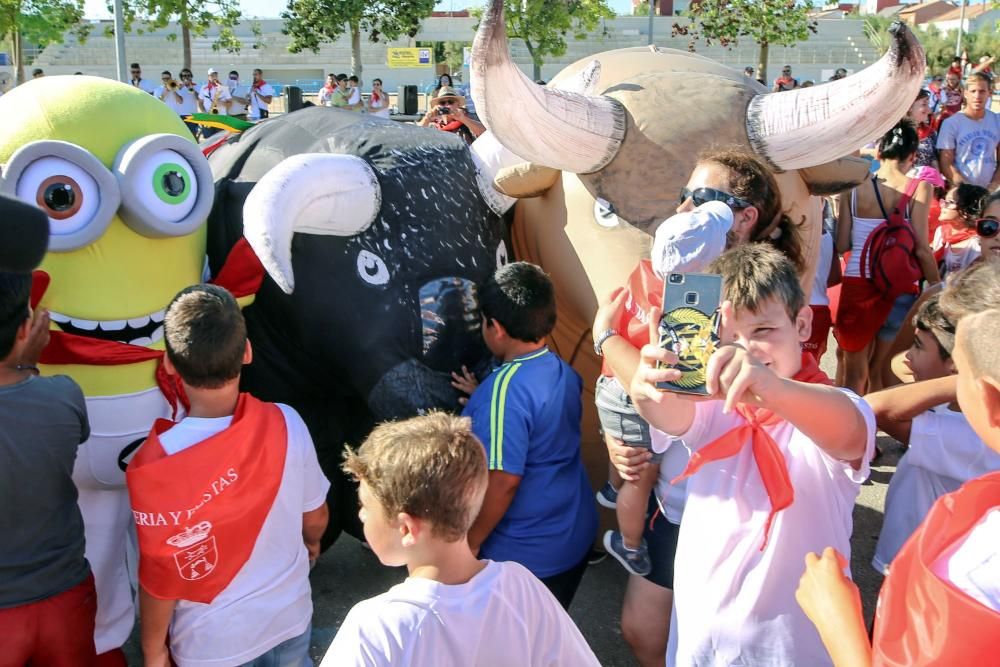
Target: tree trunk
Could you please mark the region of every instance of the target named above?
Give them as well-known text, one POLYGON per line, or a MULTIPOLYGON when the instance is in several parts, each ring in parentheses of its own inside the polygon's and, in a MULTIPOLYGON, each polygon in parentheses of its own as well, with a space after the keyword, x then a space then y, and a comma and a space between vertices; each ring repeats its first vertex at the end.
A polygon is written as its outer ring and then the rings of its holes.
POLYGON ((363 68, 361 54, 361 44, 360 25, 355 22, 350 23, 351 35, 351 70, 353 75, 358 77, 359 81, 359 86, 363 84, 362 72, 363 68))
POLYGON ((22 38, 17 27, 12 31, 12 55, 13 65, 16 79, 16 84, 19 85, 25 82, 25 76, 23 58, 23 53, 22 38))
POLYGON ((537 81, 541 79, 541 67, 543 62, 539 56, 536 56, 533 46, 527 39, 524 39, 525 46, 532 60, 533 68, 533 75, 532 77, 533 81, 537 81))
POLYGON ((191 42, 191 37, 190 28, 185 20, 181 27, 182 33, 182 58, 183 68, 191 70, 192 65, 191 42))
POLYGON ((764 81, 764 85, 770 86, 770 81, 767 74, 767 69, 769 54, 769 45, 766 43, 762 43, 759 48, 758 65, 757 70, 759 79, 764 81))

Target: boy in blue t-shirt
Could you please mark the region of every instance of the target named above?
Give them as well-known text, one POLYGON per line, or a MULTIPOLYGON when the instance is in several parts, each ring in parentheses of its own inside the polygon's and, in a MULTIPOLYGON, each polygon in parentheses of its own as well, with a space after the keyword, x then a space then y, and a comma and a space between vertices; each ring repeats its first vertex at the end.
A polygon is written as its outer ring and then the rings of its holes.
POLYGON ((568 608, 586 568, 588 555, 597 530, 597 513, 580 454, 581 380, 574 370, 548 349, 544 341, 555 325, 556 314, 553 284, 538 266, 521 261, 501 267, 480 289, 480 304, 483 316, 483 336, 486 344, 501 363, 472 394, 463 414, 472 418, 473 430, 485 446, 489 471, 489 482, 483 506, 468 535, 469 545, 482 557, 498 561, 515 561, 526 567, 544 583, 564 607, 568 608))

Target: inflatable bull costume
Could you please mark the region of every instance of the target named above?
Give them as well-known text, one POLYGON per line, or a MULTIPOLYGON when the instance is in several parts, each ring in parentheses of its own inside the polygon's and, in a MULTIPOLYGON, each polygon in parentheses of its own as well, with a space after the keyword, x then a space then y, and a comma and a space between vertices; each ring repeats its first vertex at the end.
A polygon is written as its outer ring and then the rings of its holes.
POLYGON ((340 468, 344 443, 359 443, 376 422, 408 417, 433 408, 457 410, 459 394, 450 386, 450 372, 463 367, 485 369, 490 356, 482 341, 474 286, 507 261, 509 243, 501 198, 491 187, 492 175, 480 173, 466 144, 451 134, 325 108, 312 108, 269 120, 221 146, 209 159, 217 184, 209 235, 209 259, 214 274, 243 234, 269 273, 252 306, 245 310, 255 361, 244 372, 244 388, 261 399, 291 403, 308 423, 323 469, 331 480, 329 545, 341 526, 356 524, 356 503, 340 468))
MULTIPOLYGON (((472 58, 472 90, 478 114, 489 130, 471 146, 497 174, 496 188, 517 200, 512 234, 515 257, 540 264, 556 282, 560 320, 549 344, 581 373, 588 388, 600 370, 589 339, 598 299, 622 284, 640 259, 648 258, 656 225, 674 213, 678 194, 695 166, 698 152, 714 147, 737 147, 752 151, 775 169, 784 205, 792 220, 803 220, 800 230, 808 269, 801 278, 809 293, 821 231, 822 195, 848 190, 868 176, 868 162, 844 157, 885 132, 906 113, 922 83, 924 53, 905 25, 894 25, 892 46, 881 60, 851 77, 814 87, 773 94, 737 71, 692 53, 652 47, 613 50, 566 67, 546 88, 533 83, 511 61, 500 0, 492 0, 475 40, 472 58)), ((584 454, 595 485, 605 477, 606 455, 597 437, 596 414, 585 410, 584 454)), ((583 403, 593 405, 593 395, 587 394, 583 403)))

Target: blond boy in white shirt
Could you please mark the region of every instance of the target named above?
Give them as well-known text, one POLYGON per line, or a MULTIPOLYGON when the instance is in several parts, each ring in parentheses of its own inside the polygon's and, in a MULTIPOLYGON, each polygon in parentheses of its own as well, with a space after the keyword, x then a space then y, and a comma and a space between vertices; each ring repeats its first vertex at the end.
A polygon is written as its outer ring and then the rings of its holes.
POLYGON ((434 665, 492 666, 511 665, 568 665, 583 667, 600 664, 570 618, 542 582, 518 563, 477 560, 467 543, 467 532, 482 506, 488 478, 484 448, 472 432, 470 419, 436 413, 377 427, 357 452, 348 452, 344 468, 359 479, 360 514, 367 542, 385 566, 406 566, 410 577, 385 593, 355 605, 340 628, 322 663, 323 667, 434 665))
MULTIPOLYGON (((874 447, 875 420, 869 407, 851 391, 834 387, 800 345, 810 337, 811 314, 792 262, 767 244, 756 243, 732 248, 713 263, 709 270, 723 275, 722 345, 709 359, 705 378, 710 400, 696 401, 656 389, 656 382, 677 382, 681 372, 671 367, 679 363, 675 354, 654 345, 645 345, 630 392, 641 414, 653 427, 682 440, 692 451, 688 496, 675 559, 674 606, 667 664, 690 665, 826 665, 831 663, 816 630, 794 600, 795 576, 805 554, 832 543, 849 554, 853 505, 874 447)), ((653 442, 654 450, 677 441, 664 438, 653 442)), ((655 309, 649 318, 655 328, 661 314, 655 309)))

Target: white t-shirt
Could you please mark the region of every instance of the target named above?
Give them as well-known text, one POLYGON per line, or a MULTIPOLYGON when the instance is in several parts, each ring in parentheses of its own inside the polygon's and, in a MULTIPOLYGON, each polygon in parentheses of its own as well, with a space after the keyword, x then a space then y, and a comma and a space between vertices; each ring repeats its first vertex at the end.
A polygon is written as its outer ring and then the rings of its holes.
POLYGON ((361 102, 361 92, 360 88, 356 87, 350 87, 350 95, 348 101, 348 105, 353 105, 361 102))
POLYGON ((176 113, 180 113, 180 104, 173 92, 168 90, 166 94, 164 95, 165 86, 162 85, 155 88, 152 95, 163 102, 169 108, 176 113))
MULTIPOLYGON (((674 603, 667 657, 670 665, 828 665, 832 664, 816 630, 794 598, 806 554, 832 546, 850 558, 853 507, 860 485, 869 475, 868 461, 874 449, 875 421, 871 408, 852 391, 841 389, 863 415, 867 428, 865 451, 860 471, 828 455, 788 422, 765 428, 783 453, 795 495, 793 504, 775 516, 765 550, 761 552, 765 523, 772 507, 749 444, 732 457, 707 463, 688 480, 688 494, 675 558, 674 603)), ((723 414, 721 400, 695 403, 695 419, 682 441, 694 451, 744 423, 738 414, 723 414)), ((654 452, 665 446, 662 435, 653 430, 654 452)))
POLYGON ((143 78, 139 80, 138 85, 137 85, 130 80, 130 85, 138 88, 144 92, 149 94, 153 94, 156 87, 155 81, 148 80, 143 78))
POLYGON ((944 247, 942 278, 948 274, 957 272, 967 267, 980 257, 981 249, 978 236, 974 236, 961 242, 946 245, 941 227, 938 227, 935 231, 931 246, 935 253, 944 247))
POLYGON ((245 85, 239 84, 241 85, 230 86, 230 92, 232 99, 228 113, 230 115, 237 115, 247 113, 248 106, 235 100, 235 97, 240 97, 245 99, 249 99, 249 95, 250 87, 245 85))
MULTIPOLYGON (((318 508, 324 503, 330 484, 320 469, 310 435, 300 416, 290 407, 279 404, 286 422, 288 442, 284 469, 280 487, 248 561, 225 589, 209 604, 178 600, 169 631, 171 655, 179 667, 216 667, 247 663, 280 643, 303 634, 312 620, 312 607, 308 555, 302 536, 302 514, 318 508)), ((196 444, 228 427, 232 417, 211 419, 187 417, 159 438, 168 456, 196 444)))
POLYGON ((248 94, 250 103, 248 111, 248 118, 254 120, 259 120, 261 117, 261 110, 268 111, 268 105, 264 103, 261 97, 270 97, 274 95, 273 88, 265 82, 259 89, 255 90, 251 88, 248 94))
POLYGON ((198 112, 197 102, 199 94, 197 87, 193 85, 190 89, 182 85, 178 90, 178 94, 182 97, 182 102, 177 109, 177 113, 182 116, 192 115, 198 112))
POLYGON ((600 663, 567 613, 539 580, 519 563, 486 561, 486 567, 465 584, 447 585, 427 579, 409 578, 380 595, 356 604, 345 618, 320 667, 396 667, 433 665, 470 667, 545 666, 583 667, 600 663))
POLYGON ((959 112, 948 118, 941 125, 936 146, 938 150, 955 150, 955 166, 967 182, 985 187, 989 185, 997 167, 996 156, 997 147, 1000 142, 1000 115, 987 110, 984 117, 978 121, 970 119, 965 113, 959 112))
POLYGON ((231 95, 227 86, 221 83, 210 91, 208 84, 204 85, 201 89, 199 93, 205 113, 210 113, 213 103, 213 98, 218 98, 217 109, 219 115, 228 115, 228 112, 223 102, 231 100, 231 95))
POLYGON ((1000 454, 987 447, 971 427, 962 413, 949 410, 946 406, 938 406, 916 417, 912 422, 909 449, 899 462, 888 489, 885 506, 885 518, 872 563, 876 570, 885 573, 901 547, 923 521, 935 501, 944 494, 955 491, 965 482, 988 473, 1000 470, 1000 454))
MULTIPOLYGON (((682 474, 690 459, 690 452, 681 442, 677 446, 669 446, 664 453, 660 463, 660 469, 655 488, 655 494, 660 510, 669 522, 677 525, 681 523, 687 496, 687 480, 682 480, 675 484, 671 484, 672 480, 682 474)), ((654 427, 650 427, 651 432, 656 430, 659 437, 670 438, 671 436, 658 431, 654 427)))
POLYGON ((953 585, 988 608, 1000 612, 1000 507, 990 511, 966 536, 934 562, 931 568, 935 575, 953 585))
POLYGON ((333 105, 331 100, 333 92, 337 88, 330 89, 324 86, 325 87, 320 88, 318 95, 318 101, 319 105, 329 107, 333 105))
POLYGON ((820 243, 819 256, 811 295, 809 305, 824 305, 828 306, 830 302, 827 293, 827 284, 829 277, 831 267, 834 260, 834 247, 832 235, 826 232, 821 235, 820 243))

